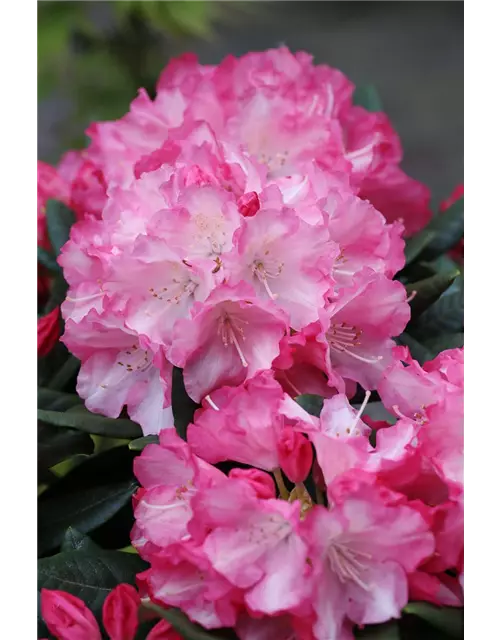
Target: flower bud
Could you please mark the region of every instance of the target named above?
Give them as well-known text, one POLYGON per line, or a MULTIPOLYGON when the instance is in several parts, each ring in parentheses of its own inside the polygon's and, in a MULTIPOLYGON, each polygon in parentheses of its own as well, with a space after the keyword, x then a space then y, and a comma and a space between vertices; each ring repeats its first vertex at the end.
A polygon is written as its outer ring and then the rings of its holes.
POLYGON ((37 325, 38 347, 38 356, 41 357, 47 355, 52 349, 58 341, 60 334, 60 307, 56 306, 52 311, 38 319, 37 325))
POLYGON ((101 634, 95 617, 80 598, 62 591, 41 589, 41 614, 51 634, 61 640, 101 640, 101 634))
POLYGON ((134 640, 138 626, 138 611, 140 604, 140 599, 138 593, 134 587, 128 584, 120 584, 114 588, 104 601, 102 612, 103 618, 103 625, 111 640, 134 640))
POLYGON ((242 216, 247 217, 253 217, 260 208, 260 201, 256 192, 250 192, 244 194, 239 198, 238 203, 238 209, 242 216))
POLYGON ((309 474, 313 459, 313 452, 311 443, 304 435, 286 426, 281 432, 277 445, 279 465, 289 479, 295 483, 303 482, 309 474))
POLYGON ((229 477, 241 479, 249 484, 255 492, 258 498, 267 499, 276 497, 276 491, 274 482, 271 476, 266 472, 256 469, 245 469, 235 468, 230 470, 229 477))
POLYGON ((162 620, 156 624, 147 636, 146 640, 182 640, 182 638, 171 626, 166 620, 162 620))

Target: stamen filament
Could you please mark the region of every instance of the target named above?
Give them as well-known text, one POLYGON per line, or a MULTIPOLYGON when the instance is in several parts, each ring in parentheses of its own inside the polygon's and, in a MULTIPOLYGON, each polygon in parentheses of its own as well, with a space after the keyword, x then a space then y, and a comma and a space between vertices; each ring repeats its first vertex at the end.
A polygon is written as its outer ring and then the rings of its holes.
POLYGON ((233 329, 232 325, 229 323, 227 328, 231 341, 234 345, 240 358, 242 365, 246 368, 248 367, 248 363, 245 358, 237 338, 233 329))
POLYGON ((217 406, 211 398, 210 395, 206 394, 205 399, 210 406, 212 408, 217 411, 220 411, 219 407, 217 406))

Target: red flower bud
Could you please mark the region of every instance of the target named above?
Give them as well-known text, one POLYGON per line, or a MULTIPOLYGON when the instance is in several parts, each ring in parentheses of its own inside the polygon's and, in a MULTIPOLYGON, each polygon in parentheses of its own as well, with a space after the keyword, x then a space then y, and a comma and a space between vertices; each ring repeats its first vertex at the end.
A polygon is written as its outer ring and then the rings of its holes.
POLYGON ((101 640, 101 634, 95 617, 82 600, 77 597, 62 591, 41 589, 41 614, 51 634, 59 640, 101 640))
POLYGON ((276 497, 276 490, 274 482, 271 476, 266 472, 256 469, 245 469, 235 468, 230 470, 229 477, 233 478, 237 478, 245 481, 252 486, 258 498, 267 499, 276 497))
POLYGON ((58 340, 60 335, 60 325, 59 321, 60 313, 60 308, 58 306, 46 315, 38 319, 37 331, 38 335, 38 356, 41 357, 47 355, 52 349, 58 340))
POLYGON ((311 467, 313 459, 313 452, 311 443, 304 435, 286 426, 281 432, 279 440, 277 445, 279 465, 290 480, 295 483, 302 482, 306 479, 311 467))
POLYGON ((138 593, 135 588, 128 584, 120 584, 114 588, 104 601, 102 612, 103 618, 103 625, 111 640, 134 640, 138 626, 138 610, 141 602, 138 593))
POLYGON ((245 217, 253 217, 260 208, 260 201, 256 192, 250 192, 244 194, 239 198, 238 203, 238 208, 240 213, 245 217))
POLYGON ((182 640, 182 638, 171 626, 166 620, 162 620, 157 623, 149 633, 146 640, 182 640))

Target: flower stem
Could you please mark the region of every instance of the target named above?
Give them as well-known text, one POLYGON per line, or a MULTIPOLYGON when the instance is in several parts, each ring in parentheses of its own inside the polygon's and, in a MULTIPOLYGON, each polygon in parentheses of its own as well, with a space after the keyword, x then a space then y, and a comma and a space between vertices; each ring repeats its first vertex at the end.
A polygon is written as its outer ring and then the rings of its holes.
POLYGON ((280 497, 285 500, 288 500, 290 494, 288 490, 285 485, 282 473, 279 467, 273 470, 273 474, 278 487, 280 493, 280 497))

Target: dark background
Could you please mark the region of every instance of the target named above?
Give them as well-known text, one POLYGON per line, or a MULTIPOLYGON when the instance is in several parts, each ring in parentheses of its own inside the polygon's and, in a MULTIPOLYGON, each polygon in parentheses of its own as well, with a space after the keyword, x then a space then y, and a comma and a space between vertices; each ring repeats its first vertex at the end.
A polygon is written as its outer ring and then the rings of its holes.
MULTIPOLYGON (((156 48, 138 63, 135 71, 119 90, 110 91, 117 71, 89 54, 92 48, 79 33, 82 21, 72 28, 67 51, 56 52, 56 62, 43 74, 51 81, 39 100, 39 159, 57 163, 61 153, 72 145, 85 143, 81 133, 90 121, 124 115, 140 81, 149 88, 170 56, 186 51, 195 51, 203 63, 216 63, 229 53, 236 55, 286 44, 292 50, 305 50, 313 54, 317 63, 327 63, 340 69, 358 85, 372 84, 377 88, 384 107, 401 137, 405 154, 403 167, 412 176, 431 186, 434 202, 441 200, 463 179, 463 2, 376 2, 318 2, 310 1, 295 2, 212 3, 216 11, 208 38, 198 27, 173 34, 153 19, 156 48)), ((52 29, 51 11, 62 11, 61 6, 74 18, 79 10, 84 11, 91 28, 102 38, 109 39, 116 24, 116 3, 102 2, 41 3, 52 29), (48 5, 60 5, 52 10, 48 5)), ((141 39, 149 46, 153 40, 147 33, 141 33, 134 48, 132 35, 124 37, 122 58, 129 55, 132 65, 139 59, 133 55, 142 50, 141 39)), ((42 27, 39 14, 39 34, 42 27)))

